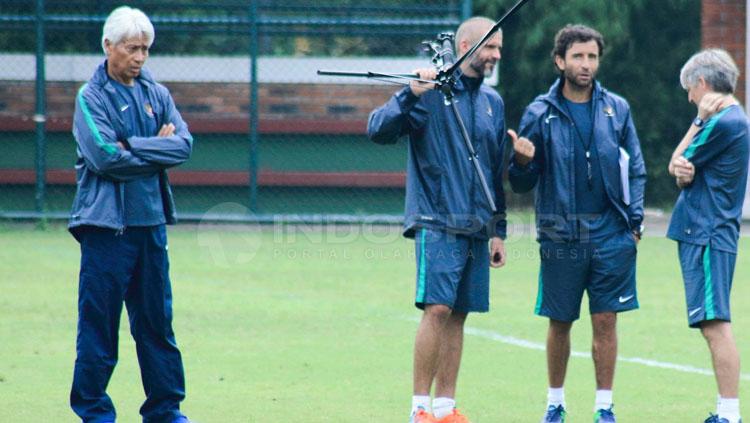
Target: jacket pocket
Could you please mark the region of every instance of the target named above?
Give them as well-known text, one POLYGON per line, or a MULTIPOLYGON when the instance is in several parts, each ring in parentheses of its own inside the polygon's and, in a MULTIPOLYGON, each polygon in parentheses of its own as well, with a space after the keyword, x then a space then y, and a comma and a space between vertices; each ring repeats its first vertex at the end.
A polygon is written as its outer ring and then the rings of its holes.
POLYGON ((95 203, 98 190, 99 190, 99 179, 96 177, 92 177, 91 172, 87 171, 83 171, 85 172, 77 188, 76 201, 78 204, 79 208, 90 208, 95 203))
POLYGON ((429 212, 435 214, 444 215, 446 208, 445 201, 443 198, 443 173, 441 167, 434 165, 427 165, 422 168, 422 176, 424 180, 419 191, 419 209, 425 212, 429 212))

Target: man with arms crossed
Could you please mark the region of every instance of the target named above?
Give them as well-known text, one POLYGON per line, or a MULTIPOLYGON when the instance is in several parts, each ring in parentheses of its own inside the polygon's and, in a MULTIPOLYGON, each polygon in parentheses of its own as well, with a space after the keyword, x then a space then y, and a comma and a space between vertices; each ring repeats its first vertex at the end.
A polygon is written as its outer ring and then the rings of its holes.
POLYGON ((542 422, 565 422, 566 413, 563 387, 570 353, 570 332, 573 322, 578 319, 583 292, 587 290, 593 330, 592 353, 596 375, 595 422, 615 422, 612 406, 612 391, 617 353, 616 313, 638 308, 635 277, 636 247, 642 231, 645 167, 628 103, 622 98, 606 90, 595 80, 604 43, 601 33, 582 25, 568 25, 557 33, 552 57, 560 76, 547 93, 538 97, 526 109, 519 128, 520 137, 509 130, 514 150, 509 169, 510 184, 515 192, 526 192, 536 187, 536 217, 541 260, 538 295, 535 313, 550 319, 546 346, 549 384, 547 409, 542 422))
POLYGON ((167 89, 154 81, 143 66, 154 38, 154 29, 147 16, 137 9, 119 7, 110 14, 103 27, 102 44, 106 57, 76 96, 73 132, 77 145, 77 190, 68 227, 81 246, 81 265, 79 283, 77 352, 70 401, 73 409, 83 422, 102 423, 116 421, 115 408, 106 390, 118 357, 118 333, 123 301, 127 308, 131 332, 135 342, 146 399, 140 410, 144 423, 187 423, 187 419, 178 408, 185 395, 183 364, 172 329, 172 300, 165 224, 175 223, 174 204, 165 169, 183 163, 191 155, 193 140, 167 89))
MULTIPOLYGON (((376 143, 394 143, 402 136, 410 136, 407 169, 405 235, 415 238, 417 261, 417 283, 415 305, 424 311, 416 336, 414 355, 414 387, 410 423, 461 423, 469 421, 455 409, 455 390, 462 350, 464 322, 469 312, 486 312, 489 307, 489 267, 502 267, 505 262, 504 240, 506 227, 501 163, 505 128, 503 101, 496 91, 482 84, 484 77, 490 75, 501 54, 502 34, 496 33, 472 57, 464 62, 454 90, 459 110, 477 154, 482 171, 490 186, 498 211, 493 214, 476 176, 456 120, 442 93, 432 89, 434 84, 416 82, 396 93, 386 104, 371 113, 367 134, 376 143), (430 393, 434 381, 435 389, 431 408, 430 393)), ((455 42, 457 55, 461 56, 486 34, 495 23, 486 18, 476 17, 464 22, 458 29, 455 42)), ((415 71, 423 80, 435 80, 436 69, 420 69, 415 71)))
POLYGON ((711 414, 705 423, 736 423, 741 421, 738 396, 740 369, 740 361, 733 335, 730 316, 730 293, 735 265, 743 201, 747 182, 749 145, 747 116, 733 96, 739 71, 731 57, 723 50, 711 49, 699 52, 690 58, 683 67, 680 74, 681 86, 688 91, 688 100, 698 106, 698 115, 673 154, 668 170, 682 190, 674 208, 667 236, 677 242, 686 295, 688 323, 691 328, 699 328, 709 347, 719 392, 716 415, 711 414))

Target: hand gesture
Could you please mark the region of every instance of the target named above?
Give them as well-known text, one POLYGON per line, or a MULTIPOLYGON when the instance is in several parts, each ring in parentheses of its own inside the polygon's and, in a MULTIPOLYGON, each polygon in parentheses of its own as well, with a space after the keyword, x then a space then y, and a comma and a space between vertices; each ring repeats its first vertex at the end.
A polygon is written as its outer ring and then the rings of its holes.
POLYGON ((505 249, 504 242, 501 238, 497 237, 493 237, 491 240, 490 251, 490 266, 493 268, 499 268, 505 265, 506 261, 506 253, 505 249))
POLYGON ((674 172, 673 173, 676 178, 676 182, 678 187, 683 188, 691 184, 694 178, 695 173, 695 169, 694 165, 683 156, 678 156, 673 159, 671 163, 674 172))
MULTIPOLYGON (((409 86, 413 94, 418 97, 427 91, 431 90, 435 88, 435 84, 417 81, 411 81, 409 86)), ((437 70, 433 68, 426 68, 424 69, 417 69, 413 71, 420 79, 427 80, 435 80, 437 76, 437 70)))
POLYGON ((510 128, 507 132, 511 139, 514 152, 515 162, 520 165, 523 166, 533 160, 535 152, 535 146, 530 140, 524 137, 518 137, 517 133, 510 128))
POLYGON ((168 124, 164 124, 159 131, 158 134, 159 137, 169 137, 173 135, 175 131, 175 127, 174 124, 170 123, 168 124))
POLYGON ((698 116, 704 121, 721 110, 731 105, 738 103, 736 98, 732 95, 723 93, 709 92, 704 95, 698 105, 698 116))

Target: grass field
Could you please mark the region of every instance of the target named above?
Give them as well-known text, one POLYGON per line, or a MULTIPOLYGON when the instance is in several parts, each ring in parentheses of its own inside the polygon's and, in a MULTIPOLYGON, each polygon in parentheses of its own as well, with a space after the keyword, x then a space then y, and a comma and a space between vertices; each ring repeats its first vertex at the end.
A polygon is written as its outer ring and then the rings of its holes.
MULTIPOLYGON (((397 228, 340 227, 319 228, 277 227, 262 229, 198 225, 172 227, 169 232, 176 333, 186 367, 187 397, 181 409, 197 422, 405 422, 410 403, 413 338, 419 313, 412 306, 414 272, 413 243, 399 237, 397 228)), ((78 245, 63 227, 54 226, 43 231, 27 226, 0 224, 0 422, 76 422, 67 404, 75 350, 78 245)), ((503 336, 543 344, 547 321, 532 315, 536 292, 538 257, 536 243, 527 235, 510 240, 508 267, 492 272, 491 313, 469 317, 458 394, 458 406, 475 422, 538 422, 546 402, 546 371, 543 351, 509 342, 503 336)), ((688 329, 675 243, 659 237, 646 237, 640 246, 638 274, 640 310, 620 316, 620 356, 709 369, 709 354, 698 332, 688 329)), ((667 368, 654 368, 632 360, 618 363, 614 407, 621 422, 701 422, 715 406, 715 383, 710 375, 667 368)), ((109 387, 122 423, 136 422, 143 397, 133 343, 123 318, 120 341, 120 361, 109 387)), ((589 358, 571 357, 566 388, 570 422, 591 422, 594 386, 592 362, 589 358)), ((734 328, 744 362, 750 358, 750 255, 739 254, 733 297, 734 328)), ((590 327, 587 317, 574 326, 572 346, 577 352, 590 350, 590 327)), ((744 376, 741 394, 746 417, 750 417, 749 376, 744 376)))

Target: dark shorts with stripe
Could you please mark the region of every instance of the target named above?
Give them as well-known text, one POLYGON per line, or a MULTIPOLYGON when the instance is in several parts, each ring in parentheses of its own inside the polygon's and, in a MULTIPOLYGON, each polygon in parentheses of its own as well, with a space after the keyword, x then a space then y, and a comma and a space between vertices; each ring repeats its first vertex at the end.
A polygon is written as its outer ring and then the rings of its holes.
POLYGON ((636 245, 632 234, 628 231, 619 231, 596 241, 583 243, 579 242, 566 243, 549 241, 542 241, 540 245, 541 266, 535 314, 559 321, 570 322, 579 319, 581 303, 584 291, 588 293, 590 313, 620 312, 639 308, 636 289, 636 245))
POLYGON ((698 328, 703 321, 717 320, 730 321, 730 295, 736 259, 736 254, 712 249, 709 245, 705 246, 683 242, 678 242, 679 257, 685 289, 689 327, 698 328))
POLYGON ((415 237, 417 272, 415 306, 422 309, 427 305, 435 304, 446 305, 459 312, 486 312, 489 308, 489 256, 488 241, 481 239, 420 228, 415 237))

